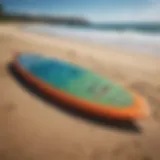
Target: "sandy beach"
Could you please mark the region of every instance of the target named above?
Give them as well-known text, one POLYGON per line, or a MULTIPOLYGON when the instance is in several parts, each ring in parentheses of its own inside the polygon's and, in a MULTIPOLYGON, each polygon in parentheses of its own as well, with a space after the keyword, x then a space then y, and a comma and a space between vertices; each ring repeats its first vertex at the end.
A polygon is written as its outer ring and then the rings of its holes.
POLYGON ((129 53, 121 51, 115 48, 107 48, 104 46, 88 44, 82 42, 56 36, 47 36, 24 32, 20 30, 21 24, 0 24, 0 159, 3 160, 75 160, 160 160, 160 154, 159 150, 160 146, 160 73, 160 57, 131 52, 129 53), (96 123, 87 120, 79 116, 75 116, 67 113, 52 104, 47 103, 27 90, 21 85, 16 80, 11 74, 8 69, 8 65, 15 53, 18 52, 36 52, 47 56, 59 58, 82 66, 99 73, 117 82, 126 87, 129 87, 142 94, 147 100, 151 107, 152 114, 148 119, 135 122, 142 131, 137 133, 115 128, 105 124, 96 123))

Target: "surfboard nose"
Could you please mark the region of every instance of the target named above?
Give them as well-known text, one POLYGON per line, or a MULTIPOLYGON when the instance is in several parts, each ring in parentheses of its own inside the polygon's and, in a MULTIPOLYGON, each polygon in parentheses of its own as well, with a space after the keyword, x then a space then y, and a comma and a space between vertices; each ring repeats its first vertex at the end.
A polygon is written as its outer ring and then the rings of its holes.
POLYGON ((136 94, 135 101, 136 101, 135 105, 137 109, 136 109, 134 113, 134 117, 136 117, 138 119, 145 119, 150 117, 151 115, 151 110, 149 106, 149 104, 145 98, 140 95, 136 94))
POLYGON ((141 117, 146 118, 150 117, 151 115, 151 110, 149 106, 149 105, 146 100, 142 98, 143 102, 143 106, 141 106, 141 112, 140 110, 141 114, 140 112, 141 116, 141 117))

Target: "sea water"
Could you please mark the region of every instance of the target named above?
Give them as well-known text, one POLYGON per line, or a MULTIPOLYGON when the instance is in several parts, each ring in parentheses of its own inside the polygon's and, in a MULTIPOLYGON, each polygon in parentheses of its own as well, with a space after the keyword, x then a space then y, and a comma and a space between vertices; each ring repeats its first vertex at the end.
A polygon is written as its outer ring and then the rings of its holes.
POLYGON ((47 34, 53 36, 61 36, 70 38, 76 40, 81 40, 86 41, 90 43, 95 43, 103 45, 107 47, 115 47, 117 48, 135 52, 140 53, 152 54, 156 55, 160 55, 160 23, 138 23, 122 24, 118 23, 120 24, 92 24, 84 26, 80 26, 76 25, 77 26, 69 25, 33 25, 27 26, 22 30, 33 32, 42 33, 47 34))

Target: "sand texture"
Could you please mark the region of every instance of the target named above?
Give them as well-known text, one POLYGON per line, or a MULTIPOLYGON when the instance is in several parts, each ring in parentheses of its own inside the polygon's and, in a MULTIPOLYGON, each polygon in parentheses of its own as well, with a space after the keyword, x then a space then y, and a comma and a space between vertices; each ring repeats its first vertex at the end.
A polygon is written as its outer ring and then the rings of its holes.
POLYGON ((0 160, 159 160, 160 158, 160 71, 160 58, 148 55, 123 52, 116 49, 111 49, 96 45, 87 44, 82 42, 78 42, 57 36, 53 37, 22 32, 19 25, 13 24, 1 24, 0 27, 0 160), (36 52, 48 56, 66 60, 83 66, 89 69, 97 72, 127 87, 129 87, 141 93, 148 101, 151 107, 152 115, 146 120, 135 122, 141 132, 124 130, 120 128, 115 128, 109 125, 107 121, 91 120, 82 116, 69 113, 55 105, 45 101, 31 92, 18 82, 12 74, 8 64, 11 61, 12 57, 17 51, 25 51, 36 52))

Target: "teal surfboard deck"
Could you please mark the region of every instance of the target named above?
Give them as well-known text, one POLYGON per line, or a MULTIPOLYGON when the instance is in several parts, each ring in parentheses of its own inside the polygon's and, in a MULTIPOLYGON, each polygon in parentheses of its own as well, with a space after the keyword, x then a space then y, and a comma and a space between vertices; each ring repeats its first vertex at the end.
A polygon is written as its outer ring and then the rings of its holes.
POLYGON ((48 84, 52 87, 65 92, 66 94, 70 94, 83 100, 84 99, 88 101, 93 103, 97 103, 104 106, 112 106, 116 108, 124 108, 128 107, 133 104, 134 101, 132 95, 126 90, 122 87, 117 84, 114 83, 108 79, 101 76, 97 74, 80 67, 57 59, 53 59, 37 55, 26 55, 26 54, 18 57, 18 62, 24 70, 38 79, 48 84))

